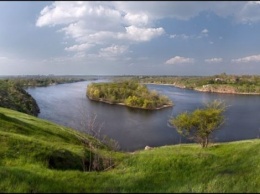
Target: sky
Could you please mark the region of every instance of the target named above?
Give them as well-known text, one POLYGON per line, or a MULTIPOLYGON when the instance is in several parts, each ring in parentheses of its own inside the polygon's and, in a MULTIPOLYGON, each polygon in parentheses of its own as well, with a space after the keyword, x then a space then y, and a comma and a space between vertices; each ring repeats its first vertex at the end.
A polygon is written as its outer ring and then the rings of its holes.
POLYGON ((50 74, 59 75, 180 75, 214 75, 222 73, 233 74, 260 74, 260 1, 135 1, 81 1, 0 1, 0 75, 46 75, 50 74))

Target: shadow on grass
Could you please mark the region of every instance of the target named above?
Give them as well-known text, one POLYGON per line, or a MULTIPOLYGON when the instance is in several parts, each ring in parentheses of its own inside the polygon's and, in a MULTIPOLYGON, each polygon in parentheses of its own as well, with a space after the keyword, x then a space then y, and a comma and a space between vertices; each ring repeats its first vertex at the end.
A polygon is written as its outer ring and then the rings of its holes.
POLYGON ((64 182, 64 180, 60 180, 56 177, 53 177, 52 173, 50 172, 46 172, 40 175, 31 171, 18 168, 4 167, 0 167, 0 179, 2 183, 0 185, 0 192, 20 192, 31 193, 52 192, 50 193, 57 192, 70 192, 75 191, 81 192, 85 191, 72 184, 64 182), (49 177, 47 176, 50 175, 49 177))

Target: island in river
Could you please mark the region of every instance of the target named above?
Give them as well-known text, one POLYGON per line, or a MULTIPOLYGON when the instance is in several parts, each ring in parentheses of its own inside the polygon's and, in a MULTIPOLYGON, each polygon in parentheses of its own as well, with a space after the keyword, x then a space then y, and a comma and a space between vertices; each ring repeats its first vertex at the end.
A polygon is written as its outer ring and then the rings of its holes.
POLYGON ((124 105, 130 107, 150 110, 154 110, 163 108, 173 106, 173 102, 166 96, 160 95, 155 91, 149 91, 145 84, 143 85, 134 81, 117 81, 119 82, 99 83, 91 83, 87 88, 87 97, 91 100, 103 102, 107 103, 112 104, 124 105))

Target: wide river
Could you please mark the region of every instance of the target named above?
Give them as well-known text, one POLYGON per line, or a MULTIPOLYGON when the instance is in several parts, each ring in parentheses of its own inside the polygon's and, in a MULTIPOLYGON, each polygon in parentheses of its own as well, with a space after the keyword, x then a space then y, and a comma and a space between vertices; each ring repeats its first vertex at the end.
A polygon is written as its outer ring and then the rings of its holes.
POLYGON ((185 111, 192 111, 203 106, 203 104, 216 99, 223 100, 228 107, 225 116, 226 120, 224 124, 221 128, 214 132, 212 142, 223 142, 259 138, 260 134, 260 96, 254 95, 238 95, 228 94, 206 93, 190 90, 177 88, 172 86, 162 85, 148 85, 148 89, 155 90, 169 97, 174 103, 175 106, 159 110, 149 111, 137 109, 133 109, 118 105, 112 105, 99 102, 90 101, 86 96, 86 91, 87 85, 93 81, 85 81, 76 83, 62 84, 45 87, 28 88, 27 90, 37 102, 41 111, 38 117, 60 124, 80 130, 83 125, 79 124, 85 119, 87 119, 87 115, 97 114, 97 123, 102 124, 101 133, 106 135, 118 141, 121 150, 128 151, 132 151, 142 149, 147 145, 152 147, 157 146, 170 145, 177 144, 181 142, 188 142, 185 138, 181 138, 174 128, 168 125, 168 120, 173 116, 175 116, 185 111))

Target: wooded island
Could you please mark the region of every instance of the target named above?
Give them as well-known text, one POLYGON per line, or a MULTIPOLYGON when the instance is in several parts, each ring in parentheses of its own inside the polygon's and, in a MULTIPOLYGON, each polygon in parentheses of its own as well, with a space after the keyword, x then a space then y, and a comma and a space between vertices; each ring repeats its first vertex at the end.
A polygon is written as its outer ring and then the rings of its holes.
POLYGON ((99 101, 112 104, 117 104, 124 105, 129 107, 145 109, 151 110, 155 109, 159 109, 171 106, 173 105, 172 101, 168 97, 163 95, 159 95, 156 91, 149 91, 147 86, 138 83, 134 81, 120 81, 122 82, 102 83, 91 83, 87 88, 87 97, 91 100, 99 101))

